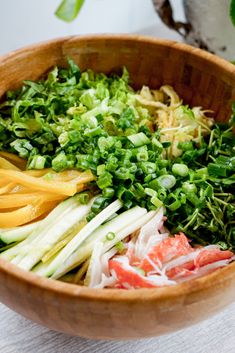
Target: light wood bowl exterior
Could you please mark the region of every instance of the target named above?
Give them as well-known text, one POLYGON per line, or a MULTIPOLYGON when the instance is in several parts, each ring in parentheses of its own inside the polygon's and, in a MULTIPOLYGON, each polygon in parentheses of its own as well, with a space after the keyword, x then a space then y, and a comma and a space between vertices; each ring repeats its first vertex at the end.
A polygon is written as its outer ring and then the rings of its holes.
MULTIPOLYGON (((15 311, 36 322, 62 332, 91 338, 106 339, 118 339, 137 338, 161 335, 191 325, 204 319, 217 312, 233 301, 235 297, 235 262, 205 277, 169 288, 129 290, 93 289, 46 279, 24 271, 1 259, 0 264, 0 300, 15 311)), ((55 65, 66 66, 66 57, 72 58, 83 70, 88 68, 107 73, 118 70, 125 65, 130 72, 132 85, 137 88, 144 84, 155 88, 163 84, 172 84, 185 102, 214 110, 218 121, 225 121, 230 117, 231 101, 235 101, 235 66, 219 58, 201 50, 180 43, 137 36, 119 35, 69 37, 51 41, 26 48, 12 53, 0 59, 0 97, 8 90, 19 87, 25 79, 36 80, 55 65)))

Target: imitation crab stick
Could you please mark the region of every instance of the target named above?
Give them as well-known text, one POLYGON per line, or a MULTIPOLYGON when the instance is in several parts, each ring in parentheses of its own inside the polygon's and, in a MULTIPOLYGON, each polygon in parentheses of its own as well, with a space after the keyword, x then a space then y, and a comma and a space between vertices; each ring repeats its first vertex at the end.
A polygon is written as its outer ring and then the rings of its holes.
POLYGON ((196 273, 199 269, 210 264, 224 260, 227 260, 233 257, 233 253, 230 250, 222 251, 218 248, 212 246, 204 249, 202 248, 197 251, 197 250, 194 251, 195 255, 196 255, 194 259, 190 261, 187 261, 187 257, 185 257, 185 263, 182 264, 171 268, 166 271, 167 276, 172 279, 176 278, 178 279, 189 276, 196 273))
POLYGON ((109 269, 111 274, 116 280, 114 286, 116 288, 130 289, 133 288, 148 288, 179 283, 188 279, 196 278, 209 273, 217 269, 225 266, 234 259, 234 253, 228 250, 222 251, 217 245, 210 245, 204 248, 203 247, 193 248, 190 246, 189 241, 183 233, 181 233, 173 237, 169 237, 161 241, 156 246, 155 244, 144 258, 140 258, 138 263, 134 266, 130 263, 131 259, 128 252, 121 256, 114 256, 109 262, 109 269))
POLYGON ((114 286, 117 288, 129 289, 134 288, 154 288, 158 286, 156 285, 150 281, 145 277, 138 272, 137 271, 137 270, 132 267, 127 265, 125 267, 125 264, 115 259, 116 260, 110 260, 109 265, 110 272, 114 274, 117 278, 117 284, 114 286))
POLYGON ((130 266, 127 256, 117 256, 117 257, 109 261, 109 268, 111 273, 117 279, 115 287, 118 288, 128 289, 137 288, 135 289, 142 288, 152 288, 175 284, 175 282, 170 280, 165 276, 151 275, 153 276, 145 276, 145 272, 137 267, 130 266))
POLYGON ((154 269, 153 264, 160 265, 164 262, 170 261, 176 257, 190 253, 192 250, 187 238, 183 233, 179 233, 173 237, 168 237, 152 248, 145 258, 141 261, 140 266, 146 273, 151 271, 154 269))

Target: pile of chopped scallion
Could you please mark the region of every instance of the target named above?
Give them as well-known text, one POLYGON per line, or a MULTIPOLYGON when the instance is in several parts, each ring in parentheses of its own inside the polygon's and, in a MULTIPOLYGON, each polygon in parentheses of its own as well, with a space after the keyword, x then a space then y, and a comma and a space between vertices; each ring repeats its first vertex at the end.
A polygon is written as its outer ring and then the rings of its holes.
MULTIPOLYGON (((235 137, 232 130, 234 117, 230 120, 230 124, 213 125, 206 136, 201 135, 199 142, 189 139, 178 143, 177 147, 180 152, 178 156, 173 157, 169 152, 171 141, 161 140, 161 129, 154 123, 153 108, 140 104, 136 98, 137 94, 128 84, 129 80, 128 73, 125 68, 121 76, 116 75, 108 76, 88 71, 81 73, 77 66, 69 59, 69 67, 65 69, 54 68, 45 79, 37 82, 25 81, 24 86, 17 91, 7 93, 6 99, 0 106, 0 149, 14 153, 28 160, 27 169, 40 169, 51 167, 57 172, 73 168, 84 170, 90 169, 97 178, 90 186, 90 193, 100 189, 102 194, 94 203, 87 219, 91 219, 114 200, 118 198, 123 203, 126 210, 136 205, 152 210, 165 205, 167 220, 167 227, 173 232, 182 231, 197 244, 218 244, 224 249, 230 248, 235 249, 235 137)), ((189 107, 182 105, 184 117, 193 120, 194 115, 189 107)), ((82 194, 85 202, 87 194, 82 194)), ((235 105, 233 113, 235 117, 235 105)))

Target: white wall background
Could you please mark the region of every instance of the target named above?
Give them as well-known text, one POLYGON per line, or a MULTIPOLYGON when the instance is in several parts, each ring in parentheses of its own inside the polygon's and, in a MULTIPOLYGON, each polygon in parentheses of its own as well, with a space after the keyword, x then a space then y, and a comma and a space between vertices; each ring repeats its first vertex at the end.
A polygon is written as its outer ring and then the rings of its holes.
MULTIPOLYGON (((154 10, 151 0, 86 0, 78 18, 73 22, 69 24, 63 22, 55 17, 54 12, 61 0, 0 0, 0 55, 29 44, 61 36, 90 33, 103 33, 107 32, 112 33, 138 33, 180 40, 180 37, 174 32, 165 27, 160 21, 154 10)), ((183 13, 181 0, 172 1, 175 11, 175 15, 177 19, 183 19, 183 13)))

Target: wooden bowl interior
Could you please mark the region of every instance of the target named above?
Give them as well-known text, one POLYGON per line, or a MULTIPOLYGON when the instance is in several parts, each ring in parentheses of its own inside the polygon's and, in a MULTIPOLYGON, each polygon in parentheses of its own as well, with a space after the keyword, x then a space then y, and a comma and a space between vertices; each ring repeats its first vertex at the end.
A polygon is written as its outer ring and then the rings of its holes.
POLYGON ((134 88, 140 88, 143 84, 155 89, 164 84, 172 85, 187 104, 213 110, 218 121, 225 121, 229 116, 231 109, 231 103, 235 98, 235 66, 198 49, 179 43, 129 36, 92 36, 90 37, 73 37, 31 47, 22 50, 3 59, 0 64, 0 96, 4 94, 7 90, 19 87, 25 79, 35 80, 39 78, 55 65, 66 66, 66 58, 72 58, 79 66, 83 70, 90 68, 97 72, 120 72, 122 67, 126 66, 130 73, 131 83, 134 88))
MULTIPOLYGON (((235 263, 206 277, 171 288, 164 288, 157 290, 122 291, 118 290, 96 290, 45 279, 23 271, 11 264, 0 259, 0 300, 18 312, 35 321, 54 329, 72 334, 95 338, 137 338, 162 334, 194 323, 214 313, 232 301, 235 287, 235 263)), ((214 110, 217 121, 225 121, 230 117, 231 103, 235 98, 235 66, 203 51, 178 43, 135 36, 91 36, 89 37, 69 37, 25 48, 0 59, 0 98, 7 90, 19 87, 25 79, 35 80, 39 78, 55 65, 65 66, 67 57, 72 58, 83 70, 89 68, 99 72, 117 72, 125 65, 129 71, 133 87, 139 88, 144 84, 156 89, 163 84, 171 84, 187 104, 214 110)))

